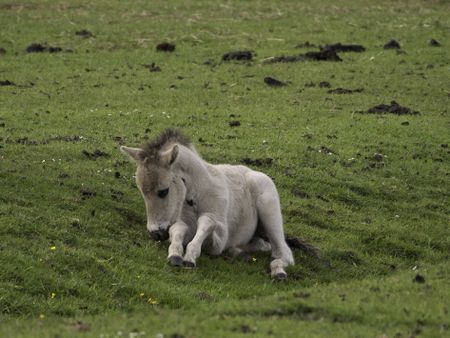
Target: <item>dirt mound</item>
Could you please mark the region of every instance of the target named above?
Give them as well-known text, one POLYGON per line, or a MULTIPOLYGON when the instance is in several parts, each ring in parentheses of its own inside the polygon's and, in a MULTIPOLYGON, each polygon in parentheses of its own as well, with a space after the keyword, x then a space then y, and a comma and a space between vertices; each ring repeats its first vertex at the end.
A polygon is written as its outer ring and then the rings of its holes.
POLYGON ((321 47, 321 50, 332 50, 335 52, 363 52, 367 49, 364 46, 355 44, 349 44, 347 45, 339 43, 334 43, 336 44, 326 45, 323 47, 321 47))
POLYGON ((91 32, 85 29, 81 29, 83 30, 76 31, 75 34, 75 35, 80 36, 85 38, 89 38, 94 37, 94 34, 91 32))
POLYGON ((335 88, 337 89, 328 90, 327 92, 331 94, 350 94, 363 92, 364 89, 363 88, 351 89, 339 88, 335 88))
POLYGON ((274 87, 278 87, 287 86, 287 83, 283 82, 272 77, 265 77, 264 80, 265 83, 270 86, 274 87))
POLYGON ((429 42, 429 46, 436 47, 440 47, 443 45, 440 42, 434 39, 431 39, 429 42))
POLYGON ((152 64, 144 64, 143 66, 148 69, 149 69, 150 72, 160 72, 161 70, 161 68, 154 63, 150 63, 152 64))
POLYGON ((269 158, 258 158, 254 159, 247 157, 243 158, 242 158, 241 162, 246 165, 263 166, 271 166, 273 162, 273 159, 268 157, 269 158))
POLYGON ((110 155, 102 151, 102 150, 97 149, 93 152, 88 152, 87 150, 83 150, 82 153, 83 155, 92 160, 95 160, 100 157, 109 157, 110 155))
POLYGON ((252 60, 253 56, 253 52, 251 51, 243 50, 245 51, 237 51, 229 52, 223 55, 222 58, 223 61, 227 61, 236 60, 241 61, 245 60, 249 61, 252 60))
POLYGON ((26 48, 26 52, 31 53, 47 52, 52 53, 56 53, 61 52, 64 50, 60 47, 48 46, 37 43, 32 43, 26 48))
POLYGON ((0 86, 15 86, 15 83, 8 80, 0 80, 0 86))
POLYGON ((158 51, 165 52, 172 52, 174 51, 176 47, 175 44, 170 43, 166 42, 162 42, 164 43, 161 43, 156 46, 156 50, 158 51))
POLYGON ((369 109, 364 113, 375 114, 386 114, 407 115, 418 115, 421 113, 417 111, 414 111, 408 107, 404 107, 400 105, 396 102, 392 100, 390 105, 384 104, 380 104, 373 107, 369 109))
POLYGON ((386 49, 399 49, 401 48, 399 43, 395 40, 393 39, 391 40, 385 44, 383 48, 386 49))
POLYGON ((271 64, 274 63, 289 63, 293 62, 312 61, 342 61, 342 59, 338 56, 336 52, 330 49, 323 49, 319 51, 311 51, 304 54, 297 55, 291 56, 277 56, 266 60, 265 63, 271 64))

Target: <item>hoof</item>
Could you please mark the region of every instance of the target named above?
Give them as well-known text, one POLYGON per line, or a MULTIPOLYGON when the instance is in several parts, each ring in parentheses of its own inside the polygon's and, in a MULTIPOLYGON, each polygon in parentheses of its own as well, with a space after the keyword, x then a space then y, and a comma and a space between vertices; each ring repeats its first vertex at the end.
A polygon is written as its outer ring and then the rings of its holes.
POLYGON ((171 256, 168 261, 170 265, 177 267, 179 267, 183 266, 183 261, 182 257, 178 256, 171 256))
POLYGON ((273 276, 273 279, 276 281, 286 281, 287 279, 287 274, 285 273, 280 272, 273 276))
POLYGON ((183 261, 183 263, 184 267, 189 268, 195 268, 196 264, 195 266, 195 263, 188 261, 183 261))

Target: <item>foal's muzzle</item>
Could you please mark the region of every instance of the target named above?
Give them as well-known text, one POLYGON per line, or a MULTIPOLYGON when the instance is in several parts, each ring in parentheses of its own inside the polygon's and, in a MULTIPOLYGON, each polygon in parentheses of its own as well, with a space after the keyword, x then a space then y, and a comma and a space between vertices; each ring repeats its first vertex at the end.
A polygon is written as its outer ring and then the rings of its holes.
POLYGON ((168 231, 164 230, 158 230, 154 231, 149 231, 150 238, 156 241, 164 241, 168 239, 169 237, 169 235, 168 231))

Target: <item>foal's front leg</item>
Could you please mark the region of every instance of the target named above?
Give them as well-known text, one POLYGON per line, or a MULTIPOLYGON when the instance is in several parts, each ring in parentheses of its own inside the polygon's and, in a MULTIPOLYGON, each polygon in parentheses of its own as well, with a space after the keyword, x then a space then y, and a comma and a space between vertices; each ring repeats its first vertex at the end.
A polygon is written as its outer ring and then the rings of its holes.
POLYGON ((185 254, 184 259, 184 265, 188 267, 195 267, 197 258, 200 256, 202 244, 208 236, 212 235, 212 240, 213 252, 217 252, 220 253, 225 245, 225 240, 218 236, 218 232, 222 233, 222 231, 214 231, 221 227, 221 223, 216 220, 211 214, 207 214, 199 217, 198 221, 197 230, 195 235, 191 242, 187 245, 185 254))
POLYGON ((170 243, 168 250, 168 260, 170 265, 177 266, 183 266, 183 255, 184 251, 183 242, 185 238, 188 231, 188 227, 183 221, 178 221, 170 227, 169 232, 170 239, 170 243))

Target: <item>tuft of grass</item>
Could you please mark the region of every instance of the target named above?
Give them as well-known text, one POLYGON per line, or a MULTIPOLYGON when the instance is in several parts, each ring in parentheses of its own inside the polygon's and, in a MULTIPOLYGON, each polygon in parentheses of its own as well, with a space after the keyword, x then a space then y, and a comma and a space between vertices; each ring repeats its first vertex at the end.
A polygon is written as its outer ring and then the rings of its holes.
POLYGON ((448 222, 450 195, 448 84, 448 4, 441 1, 351 1, 217 2, 148 2, 92 1, 71 1, 0 2, 1 35, 0 80, 0 124, 0 336, 110 336, 243 336, 330 336, 448 336, 447 304, 449 285, 450 234, 448 222), (277 184, 281 198, 286 233, 305 238, 322 249, 321 261, 295 252, 296 265, 289 270, 290 278, 286 283, 273 283, 268 276, 269 255, 257 253, 251 262, 201 256, 197 270, 177 270, 166 264, 167 243, 154 243, 146 237, 144 205, 133 181, 134 166, 117 150, 120 145, 138 146, 168 127, 182 127, 208 162, 237 164, 252 161, 251 167, 269 174, 277 184), (317 48, 295 47, 308 41, 318 46, 340 42, 363 44, 365 53, 339 53, 343 62, 313 61, 268 64, 263 61, 274 56, 303 54, 317 48), (393 101, 417 111, 419 115, 365 114, 370 107, 393 101), (253 51, 252 61, 222 61, 222 54, 239 50, 253 51), (25 49, 33 43, 62 48, 60 52, 27 53, 25 49), (158 52, 155 47, 163 41, 177 45, 173 52, 158 52), (383 50, 383 45, 394 37, 401 44, 401 50, 383 50), (263 81, 268 75, 288 84, 276 89, 263 81), (362 89, 351 94, 327 93, 335 88, 362 89), (440 41, 442 47, 429 46, 431 38, 440 41), (331 88, 319 87, 322 81, 329 81, 331 88))

